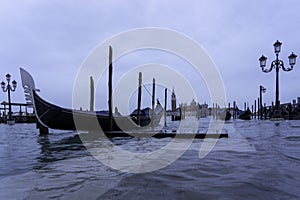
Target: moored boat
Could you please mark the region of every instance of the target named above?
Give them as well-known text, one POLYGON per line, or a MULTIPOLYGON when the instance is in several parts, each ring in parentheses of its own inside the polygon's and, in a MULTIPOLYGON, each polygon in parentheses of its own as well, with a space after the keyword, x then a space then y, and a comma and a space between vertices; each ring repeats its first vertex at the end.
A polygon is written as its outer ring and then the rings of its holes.
POLYGON ((227 121, 230 120, 232 115, 231 114, 228 110, 225 110, 223 111, 219 113, 218 113, 217 117, 218 119, 227 121))
POLYGON ((238 117, 239 119, 246 120, 251 120, 252 114, 252 113, 249 108, 247 110, 241 113, 238 117))
POLYGON ((21 68, 20 70, 22 81, 23 86, 27 103, 32 104, 34 111, 39 122, 44 126, 52 129, 69 130, 99 130, 101 126, 101 128, 104 132, 113 131, 120 131, 141 130, 141 128, 150 126, 151 120, 153 120, 155 126, 157 126, 163 113, 163 109, 159 103, 154 111, 154 119, 152 119, 148 112, 140 111, 146 115, 141 115, 140 122, 139 126, 136 122, 134 115, 128 116, 114 115, 112 121, 112 125, 110 122, 108 111, 95 111, 97 112, 86 111, 64 108, 48 102, 42 98, 37 94, 38 90, 35 88, 35 84, 33 79, 31 75, 25 70, 21 68))

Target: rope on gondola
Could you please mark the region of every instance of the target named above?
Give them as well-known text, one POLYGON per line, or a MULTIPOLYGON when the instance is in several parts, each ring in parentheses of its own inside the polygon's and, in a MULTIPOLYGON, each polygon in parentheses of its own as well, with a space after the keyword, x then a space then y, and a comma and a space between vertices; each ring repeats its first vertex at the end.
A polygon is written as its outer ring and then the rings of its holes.
POLYGON ((149 95, 152 97, 152 95, 146 87, 144 84, 143 86, 149 95))
MULTIPOLYGON (((143 85, 143 86, 149 95, 152 97, 152 95, 148 89, 147 89, 145 85, 143 85)), ((160 105, 159 98, 156 98, 158 104, 159 103, 160 105)))

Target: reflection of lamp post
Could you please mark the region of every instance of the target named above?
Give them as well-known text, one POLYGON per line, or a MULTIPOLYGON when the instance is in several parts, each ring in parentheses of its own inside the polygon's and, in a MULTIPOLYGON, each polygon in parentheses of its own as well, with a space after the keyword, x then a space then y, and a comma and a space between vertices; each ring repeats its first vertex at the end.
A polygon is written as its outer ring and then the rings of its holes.
POLYGON ((260 119, 264 118, 263 117, 263 110, 262 97, 262 93, 265 93, 266 92, 266 88, 261 85, 260 86, 260 100, 259 105, 260 115, 260 119))
MULTIPOLYGON (((280 67, 283 71, 291 71, 296 62, 296 57, 298 56, 293 53, 288 57, 289 59, 289 63, 291 67, 287 68, 284 67, 284 63, 283 61, 278 59, 279 54, 281 50, 281 47, 282 43, 277 40, 273 45, 274 47, 274 51, 276 55, 276 60, 272 61, 271 65, 269 69, 265 69, 266 65, 266 62, 267 58, 263 55, 261 56, 259 60, 260 62, 260 67, 261 67, 263 72, 267 73, 273 71, 271 70, 276 69, 276 95, 275 106, 275 110, 278 111, 280 106, 279 95, 279 71, 280 67)), ((275 117, 281 117, 281 113, 275 112, 277 113, 275 117)))
POLYGON ((7 83, 8 83, 6 87, 5 81, 4 83, 2 80, 1 85, 1 87, 3 91, 4 92, 8 92, 8 99, 9 109, 7 123, 10 124, 14 124, 14 121, 12 117, 11 103, 11 99, 10 94, 11 91, 14 92, 17 86, 17 82, 15 81, 16 80, 12 81, 12 87, 10 84, 11 76, 12 75, 8 74, 6 76, 7 83))

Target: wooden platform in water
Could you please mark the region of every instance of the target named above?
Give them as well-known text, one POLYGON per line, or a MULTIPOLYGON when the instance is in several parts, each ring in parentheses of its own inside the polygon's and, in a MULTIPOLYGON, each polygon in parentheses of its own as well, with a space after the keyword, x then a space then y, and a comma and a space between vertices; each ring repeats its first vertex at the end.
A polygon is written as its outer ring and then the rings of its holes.
POLYGON ((141 133, 135 132, 130 134, 122 132, 115 131, 113 132, 109 132, 105 133, 107 137, 111 137, 109 138, 116 137, 130 137, 149 138, 159 138, 157 139, 166 138, 176 138, 174 137, 181 139, 189 139, 193 138, 197 139, 214 138, 212 139, 224 138, 228 138, 228 133, 222 133, 218 134, 212 133, 163 133, 165 132, 153 133, 149 132, 145 133, 146 132, 141 133))
POLYGON ((286 119, 282 118, 270 118, 270 121, 284 121, 286 119))
MULTIPOLYGON (((14 120, 15 118, 15 123, 36 123, 37 121, 37 120, 35 116, 36 115, 29 115, 25 116, 13 116, 14 120)), ((6 120, 7 116, 3 117, 0 117, 0 123, 6 123, 6 120)))

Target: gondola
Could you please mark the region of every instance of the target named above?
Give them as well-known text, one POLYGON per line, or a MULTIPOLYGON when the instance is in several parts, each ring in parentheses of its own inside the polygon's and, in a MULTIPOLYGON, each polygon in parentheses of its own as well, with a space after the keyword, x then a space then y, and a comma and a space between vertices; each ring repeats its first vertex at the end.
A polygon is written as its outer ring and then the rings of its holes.
POLYGON ((252 113, 249 108, 247 110, 241 113, 238 117, 239 119, 246 120, 251 120, 252 116, 252 113))
POLYGON ((232 115, 231 114, 228 110, 223 110, 225 111, 220 112, 217 117, 218 119, 227 121, 230 120, 232 115))
POLYGON ((231 114, 229 111, 226 111, 225 121, 226 121, 230 120, 232 115, 231 114))
POLYGON ((150 113, 148 108, 141 110, 140 122, 138 123, 136 119, 136 115, 134 113, 128 116, 122 116, 118 114, 113 115, 112 124, 110 122, 108 111, 95 111, 97 112, 86 111, 64 108, 61 107, 48 102, 39 96, 35 87, 34 81, 31 75, 24 69, 20 68, 21 77, 27 103, 32 104, 34 111, 39 122, 40 123, 47 128, 63 130, 85 130, 89 131, 98 130, 101 128, 104 132, 117 131, 121 131, 140 130, 144 127, 148 127, 151 123, 152 119, 153 120, 152 126, 157 126, 162 116, 163 112, 162 106, 158 103, 154 111, 154 117, 155 118, 151 119, 150 113))

